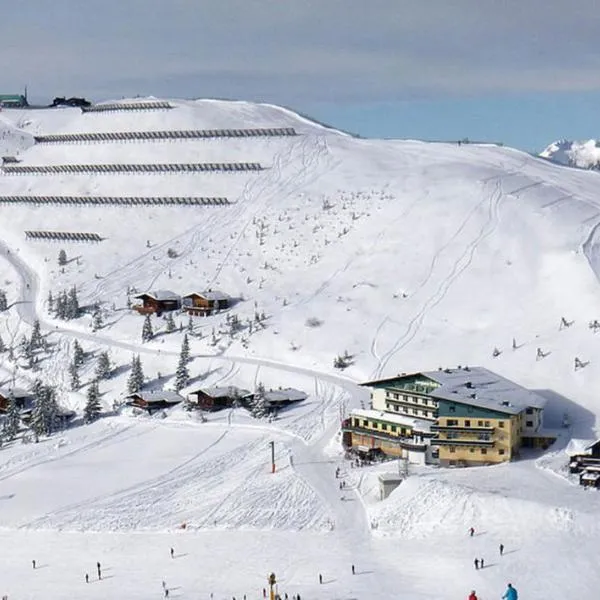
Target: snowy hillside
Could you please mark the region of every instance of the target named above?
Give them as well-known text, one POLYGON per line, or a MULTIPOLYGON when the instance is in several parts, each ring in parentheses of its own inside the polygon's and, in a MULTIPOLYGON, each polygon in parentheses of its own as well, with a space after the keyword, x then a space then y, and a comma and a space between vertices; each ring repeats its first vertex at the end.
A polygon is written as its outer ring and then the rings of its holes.
POLYGON ((587 169, 597 169, 600 164, 600 143, 593 139, 585 141, 573 141, 561 140, 553 143, 540 153, 541 157, 549 159, 559 164, 587 169))
POLYGON ((7 559, 11 595, 28 598, 73 596, 145 598, 161 592, 161 578, 175 584, 173 596, 260 597, 269 571, 279 574, 281 591, 323 598, 393 597, 451 599, 476 589, 483 599, 499 594, 512 578, 526 599, 567 591, 590 600, 600 580, 587 558, 595 546, 599 506, 594 493, 584 494, 563 472, 568 437, 591 438, 597 433, 600 339, 588 325, 600 316, 600 208, 596 173, 568 169, 505 147, 357 139, 319 125, 279 107, 241 102, 168 100, 172 108, 82 113, 79 109, 2 111, 7 131, 22 131, 23 144, 5 148, 20 160, 0 175, 0 287, 6 291, 9 309, 0 314, 0 338, 15 351, 0 354, 2 384, 30 385, 36 377, 56 387, 60 403, 81 413, 100 352, 109 351, 115 377, 99 383, 105 418, 34 444, 9 444, 0 451, 0 539, 14 550, 7 559), (377 501, 377 468, 352 469, 342 456, 336 433, 341 415, 368 402, 368 393, 355 384, 367 378, 461 364, 480 364, 548 397, 547 427, 559 427, 566 412, 572 425, 545 456, 531 455, 518 463, 483 469, 418 471, 384 502, 377 501), (142 317, 127 306, 138 292, 163 289, 181 294, 208 289, 224 291, 236 300, 229 312, 192 319, 190 386, 228 385, 300 388, 310 396, 272 422, 252 419, 243 408, 209 414, 206 422, 177 406, 161 417, 138 417, 112 406, 124 393, 132 355, 141 354, 148 389, 171 388, 188 319, 177 314, 172 332, 164 318, 152 317, 153 339, 142 344, 142 317), (74 285, 87 312, 74 320, 56 319, 48 301, 74 285), (50 349, 29 369, 19 342, 38 318, 50 349), (98 233, 100 243, 34 241, 25 231, 98 233), (228 203, 143 205, 119 201, 131 197, 165 199, 226 198, 228 203), (295 135, 201 136, 199 131, 294 128, 295 135), (115 577, 80 589, 84 573, 101 557, 115 577), (31 135, 113 134, 103 140, 32 143, 31 135), (75 387, 68 372, 77 339, 86 353, 75 387), (584 577, 572 588, 570 551, 580 552, 584 577), (171 132, 169 139, 114 139, 127 132, 171 132), (260 170, 206 170, 203 165, 260 164, 260 170), (472 561, 481 552, 491 568, 474 574, 472 561), (33 553, 50 566, 30 578, 33 553), (339 465, 350 488, 341 494, 333 473, 339 465), (335 356, 351 354, 351 365, 342 371, 333 367, 335 356), (277 474, 269 473, 269 442, 275 442, 277 474), (469 547, 464 533, 472 525, 482 532, 469 547), (92 329, 93 305, 99 306, 103 326, 92 329), (494 556, 501 541, 512 551, 501 561, 494 556), (128 172, 107 172, 105 165, 133 165, 128 172), (174 544, 182 559, 169 562, 168 548, 174 544), (66 265, 57 265, 59 250, 67 252, 66 265), (441 573, 434 583, 430 576, 432 563, 441 573), (239 318, 240 332, 231 327, 232 314, 239 318), (356 563, 360 576, 349 575, 350 563, 356 563), (575 371, 575 356, 587 365, 575 371))

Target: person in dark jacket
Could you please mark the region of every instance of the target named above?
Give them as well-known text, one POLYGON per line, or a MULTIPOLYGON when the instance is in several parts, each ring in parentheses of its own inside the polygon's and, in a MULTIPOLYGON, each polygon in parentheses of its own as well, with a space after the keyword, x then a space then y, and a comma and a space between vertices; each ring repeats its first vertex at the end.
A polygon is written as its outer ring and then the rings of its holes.
POLYGON ((476 570, 480 569, 479 568, 479 559, 475 558, 477 559, 474 559, 474 565, 476 570))
POLYGON ((499 550, 500 556, 502 556, 504 551, 504 545, 501 543, 499 546, 499 550))
POLYGON ((480 560, 480 568, 483 569, 484 567, 484 560, 482 557, 480 560))

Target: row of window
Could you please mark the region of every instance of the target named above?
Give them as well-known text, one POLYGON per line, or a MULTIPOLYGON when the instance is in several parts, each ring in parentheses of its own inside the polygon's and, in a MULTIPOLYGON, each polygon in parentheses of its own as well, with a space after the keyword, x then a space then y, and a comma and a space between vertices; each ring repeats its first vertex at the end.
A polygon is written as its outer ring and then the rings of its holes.
POLYGON ((383 431, 390 431, 393 433, 399 432, 401 436, 411 435, 411 430, 404 427, 399 427, 395 425, 389 425, 385 423, 379 423, 374 421, 370 423, 367 419, 362 420, 362 426, 358 418, 353 418, 353 425, 356 427, 367 427, 371 426, 374 430, 379 428, 383 431))
MULTIPOLYGON (((487 433, 480 433, 478 434, 477 435, 477 439, 483 441, 490 441, 493 439, 492 438, 491 434, 487 433)), ((447 432, 446 437, 446 439, 460 439, 462 435, 461 433, 457 432, 447 432)))
POLYGON ((399 412, 401 408, 401 412, 407 415, 422 416, 428 418, 435 418, 435 412, 422 409, 403 407, 399 407, 398 405, 393 405, 389 403, 386 403, 386 409, 390 411, 399 412))
POLYGON ((391 399, 398 401, 420 404, 427 406, 438 407, 438 401, 426 398, 422 398, 405 395, 401 395, 395 392, 386 391, 386 398, 391 399))
MULTIPOLYGON (((484 448, 480 448, 480 452, 482 455, 486 455, 488 453, 488 449, 484 448)), ((448 447, 450 453, 454 453, 456 452, 456 448, 452 446, 448 447)), ((505 453, 505 449, 500 448, 502 449, 498 449, 498 454, 500 455, 504 455, 505 453)), ((470 448, 469 451, 471 453, 475 453, 476 449, 474 448, 470 448)))
MULTIPOLYGON (((478 420, 476 427, 484 427, 488 428, 491 427, 491 422, 488 420, 478 420)), ((456 419, 447 419, 445 424, 449 427, 455 426, 459 426, 459 421, 456 419)), ((464 423, 464 427, 475 427, 475 425, 471 425, 471 420, 465 418, 464 423)), ((500 428, 504 428, 506 422, 502 421, 498 421, 497 423, 500 428)))

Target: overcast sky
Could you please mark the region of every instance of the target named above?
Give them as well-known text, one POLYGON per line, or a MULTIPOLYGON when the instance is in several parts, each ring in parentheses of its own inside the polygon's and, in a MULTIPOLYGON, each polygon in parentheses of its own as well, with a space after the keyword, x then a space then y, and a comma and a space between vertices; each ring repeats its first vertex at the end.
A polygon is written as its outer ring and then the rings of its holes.
MULTIPOLYGON (((81 95, 97 100, 133 95, 239 98, 281 103, 368 135, 415 136, 415 119, 425 122, 429 110, 442 139, 447 133, 439 113, 449 110, 455 126, 474 127, 472 110, 486 116, 505 97, 512 111, 500 110, 499 119, 521 119, 519 97, 535 106, 537 98, 543 105, 537 112, 548 113, 547 103, 580 102, 600 92, 600 0, 116 0, 3 0, 0 4, 0 68, 3 93, 19 90, 27 83, 33 100, 46 100, 58 95, 81 95), (401 118, 411 114, 410 131, 401 118)), ((550 139, 557 123, 548 123, 550 139)), ((591 121, 588 137, 596 135, 591 121)))

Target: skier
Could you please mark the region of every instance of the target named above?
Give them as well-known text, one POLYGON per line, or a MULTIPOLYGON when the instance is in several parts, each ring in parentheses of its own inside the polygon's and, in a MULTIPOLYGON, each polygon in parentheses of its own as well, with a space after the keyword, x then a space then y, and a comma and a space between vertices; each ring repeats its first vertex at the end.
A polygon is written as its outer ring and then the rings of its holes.
POLYGON ((97 569, 98 579, 101 580, 101 563, 99 562, 97 562, 97 569))
POLYGON ((165 589, 164 593, 164 597, 167 598, 169 597, 169 590, 167 589, 165 589))
POLYGON ((502 597, 503 600, 518 600, 518 595, 517 590, 513 587, 511 583, 508 583, 507 588, 507 589, 502 597))
POLYGON ((469 530, 470 537, 473 537, 475 532, 474 528, 472 526, 469 530))
POLYGON ((175 552, 173 547, 171 547, 170 550, 170 555, 173 560, 174 556, 175 552))
POLYGON ((480 568, 483 569, 484 567, 484 560, 482 557, 480 560, 480 568))
POLYGON ((353 576, 355 573, 355 566, 353 563, 351 567, 352 572, 353 576))
POLYGON ((501 543, 499 546, 499 550, 500 556, 502 556, 504 551, 504 545, 501 543))
POLYGON ((263 598, 266 598, 266 590, 267 589, 263 588, 263 598))
POLYGON ((166 583, 163 579, 162 584, 163 591, 165 588, 166 590, 166 583))
POLYGON ((34 560, 36 559, 32 560, 32 566, 35 571, 36 567, 36 560, 34 560))
POLYGON ((89 574, 86 573, 85 575, 85 579, 86 583, 89 583, 89 574))
POLYGON ((476 558, 474 561, 475 569, 478 570, 479 568, 479 560, 476 558))
POLYGON ((476 597, 476 592, 473 590, 472 590, 468 598, 468 600, 478 600, 477 595, 476 597))
MULTIPOLYGON (((322 574, 319 574, 319 583, 322 584, 323 582, 322 574)), ((509 599, 512 600, 514 599, 509 599)))

